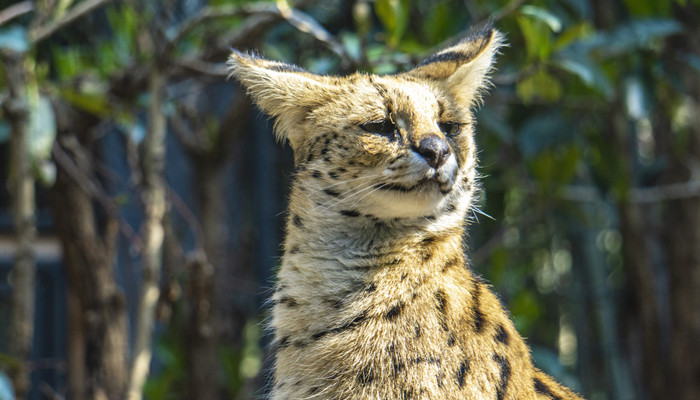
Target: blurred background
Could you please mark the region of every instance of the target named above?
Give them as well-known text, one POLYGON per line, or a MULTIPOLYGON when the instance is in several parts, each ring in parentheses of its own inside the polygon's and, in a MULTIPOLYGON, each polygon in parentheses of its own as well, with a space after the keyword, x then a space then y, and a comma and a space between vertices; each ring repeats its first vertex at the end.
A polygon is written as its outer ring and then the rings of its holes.
POLYGON ((700 400, 700 0, 281 0, 273 3, 226 0, 60 0, 0 1, 0 390, 0 399, 251 399, 264 397, 270 360, 266 302, 278 263, 289 180, 294 172, 290 148, 274 143, 271 121, 254 109, 235 82, 228 80, 225 62, 230 49, 256 49, 269 58, 295 63, 318 74, 344 74, 356 70, 383 74, 401 71, 489 19, 509 37, 493 76, 494 87, 477 113, 483 192, 466 243, 475 269, 491 282, 530 345, 537 365, 592 400, 657 399, 700 400))

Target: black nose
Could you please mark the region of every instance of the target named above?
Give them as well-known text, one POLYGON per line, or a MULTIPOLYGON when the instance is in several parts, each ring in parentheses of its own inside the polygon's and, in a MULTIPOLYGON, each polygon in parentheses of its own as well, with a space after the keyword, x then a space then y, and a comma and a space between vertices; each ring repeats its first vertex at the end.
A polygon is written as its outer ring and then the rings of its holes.
POLYGON ((414 150, 426 160, 430 166, 436 169, 443 165, 450 154, 450 148, 448 144, 444 139, 434 135, 422 139, 414 150))

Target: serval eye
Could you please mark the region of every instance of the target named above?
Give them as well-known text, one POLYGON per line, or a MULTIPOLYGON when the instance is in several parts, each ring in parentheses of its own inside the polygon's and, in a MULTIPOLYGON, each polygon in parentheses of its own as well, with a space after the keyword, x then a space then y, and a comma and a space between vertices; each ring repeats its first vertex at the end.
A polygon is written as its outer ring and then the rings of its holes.
POLYGON ((397 131, 396 127, 392 121, 388 119, 380 121, 374 121, 367 123, 359 125, 362 129, 369 133, 377 134, 388 137, 390 139, 395 139, 396 137, 397 131))
POLYGON ((461 125, 457 123, 449 122, 443 122, 438 124, 439 127, 442 132, 448 137, 453 137, 459 135, 461 131, 461 125))

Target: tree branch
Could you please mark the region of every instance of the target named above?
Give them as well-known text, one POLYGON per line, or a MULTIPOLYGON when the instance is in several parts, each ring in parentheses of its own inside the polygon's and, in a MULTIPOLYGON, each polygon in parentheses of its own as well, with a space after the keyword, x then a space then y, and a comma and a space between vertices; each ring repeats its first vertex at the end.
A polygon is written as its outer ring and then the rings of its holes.
POLYGON ((127 395, 129 400, 140 400, 152 357, 152 338, 155 322, 155 311, 160 292, 159 285, 162 263, 162 248, 164 236, 163 219, 167 208, 164 177, 166 118, 162 110, 164 89, 166 84, 166 77, 160 69, 154 65, 151 70, 149 86, 150 100, 147 131, 143 141, 141 161, 143 177, 143 200, 145 211, 143 229, 144 247, 142 253, 141 265, 142 275, 141 288, 137 310, 137 319, 132 362, 127 395))
POLYGON ((59 19, 51 22, 45 25, 39 26, 32 30, 29 35, 32 42, 37 43, 47 38, 59 30, 65 27, 78 19, 100 7, 114 1, 115 0, 86 0, 79 3, 75 6, 59 19))
POLYGON ((184 23, 170 41, 166 52, 170 50, 194 29, 211 20, 264 14, 278 16, 285 20, 291 25, 301 32, 309 34, 323 44, 330 50, 341 58, 344 64, 352 64, 352 59, 341 44, 324 28, 308 14, 287 6, 282 6, 278 3, 270 3, 264 2, 237 6, 215 7, 205 7, 195 16, 184 23))
POLYGON ((31 162, 28 149, 30 139, 28 102, 26 88, 28 71, 25 66, 26 60, 25 55, 20 53, 0 54, 3 65, 5 81, 9 88, 9 97, 3 106, 11 127, 10 147, 11 145, 10 160, 11 173, 8 182, 8 186, 11 196, 14 235, 17 242, 17 249, 12 270, 11 317, 9 329, 9 353, 20 362, 20 367, 13 379, 18 399, 24 399, 29 391, 29 373, 26 362, 30 358, 34 333, 34 322, 35 304, 34 300, 36 267, 34 245, 36 235, 35 212, 35 182, 31 170, 31 162))
POLYGON ((34 4, 30 1, 23 1, 23 2, 15 4, 4 9, 0 13, 0 26, 1 26, 11 20, 34 10, 34 4))

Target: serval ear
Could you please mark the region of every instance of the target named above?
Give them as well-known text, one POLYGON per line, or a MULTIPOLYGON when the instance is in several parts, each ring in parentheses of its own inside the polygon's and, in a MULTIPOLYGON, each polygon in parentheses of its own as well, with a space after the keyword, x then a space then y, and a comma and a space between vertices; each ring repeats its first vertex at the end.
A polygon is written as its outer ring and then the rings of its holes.
POLYGON ((235 77, 246 89, 260 109, 269 115, 275 118, 275 132, 278 140, 288 139, 294 149, 298 146, 302 139, 303 131, 299 126, 309 112, 318 106, 327 102, 336 92, 335 87, 327 78, 310 73, 297 66, 269 60, 250 54, 245 54, 234 50, 229 58, 228 64, 231 77, 235 77))
POLYGON ((438 52, 427 58, 414 68, 405 74, 434 82, 458 103, 470 107, 480 100, 482 92, 489 84, 489 76, 495 57, 504 41, 504 36, 489 24, 482 28, 474 31, 465 38, 453 45, 438 52))

